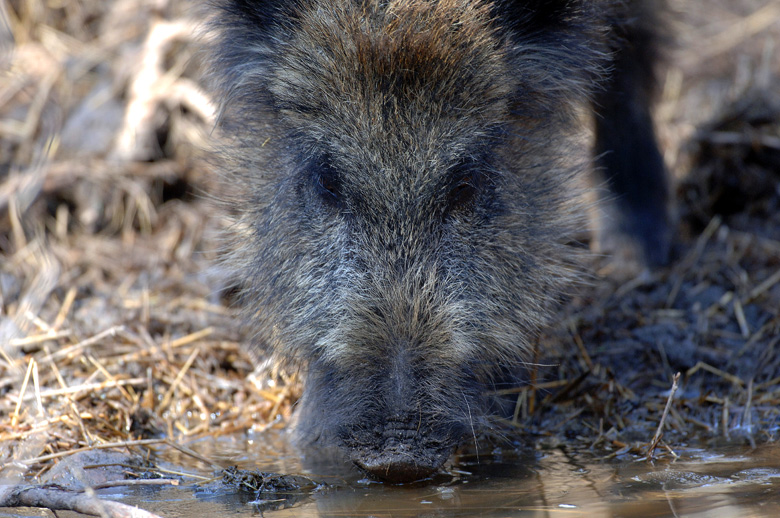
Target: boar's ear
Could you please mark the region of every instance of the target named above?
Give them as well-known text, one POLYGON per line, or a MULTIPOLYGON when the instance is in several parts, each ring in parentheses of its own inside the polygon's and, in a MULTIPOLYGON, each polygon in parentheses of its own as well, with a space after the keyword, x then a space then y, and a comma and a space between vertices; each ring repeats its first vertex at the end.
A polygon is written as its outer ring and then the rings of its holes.
POLYGON ((602 74, 608 55, 605 26, 608 15, 604 6, 613 0, 495 0, 495 16, 500 28, 511 47, 510 58, 518 76, 522 93, 535 92, 539 108, 551 108, 564 100, 564 104, 575 103, 590 94, 590 90, 602 74))
POLYGON ((222 47, 219 51, 224 54, 231 50, 237 51, 266 44, 273 40, 275 34, 294 23, 299 4, 298 0, 212 0, 211 4, 214 8, 215 15, 210 26, 220 37, 222 47))
POLYGON ((279 35, 285 33, 285 29, 295 24, 300 0, 210 0, 214 15, 209 24, 210 32, 215 38, 210 48, 210 60, 211 68, 207 74, 215 88, 220 94, 220 120, 226 113, 227 109, 240 109, 246 101, 246 106, 255 106, 264 99, 266 75, 269 63, 274 57, 279 35))
POLYGON ((236 28, 242 27, 246 29, 253 29, 258 33, 266 32, 270 27, 294 14, 298 5, 297 0, 212 0, 212 4, 219 13, 218 25, 236 28))
POLYGON ((516 30, 522 30, 535 29, 539 31, 551 31, 565 27, 587 3, 581 0, 496 0, 497 13, 504 25, 516 30))

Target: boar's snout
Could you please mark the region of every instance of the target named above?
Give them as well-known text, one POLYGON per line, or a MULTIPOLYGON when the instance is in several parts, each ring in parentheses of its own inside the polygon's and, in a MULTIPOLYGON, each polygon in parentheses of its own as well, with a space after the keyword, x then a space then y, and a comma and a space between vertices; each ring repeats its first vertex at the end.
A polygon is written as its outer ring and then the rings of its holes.
POLYGON ((350 448, 350 455, 354 463, 375 478, 395 483, 411 482, 423 479, 437 472, 449 457, 457 442, 454 438, 440 430, 421 430, 419 421, 396 421, 387 421, 383 429, 372 434, 368 444, 350 448))
POLYGON ((300 402, 295 438, 300 446, 330 444, 338 447, 346 458, 373 477, 393 483, 411 482, 423 479, 438 472, 470 429, 477 426, 478 416, 470 413, 469 408, 479 408, 484 387, 472 380, 460 365, 452 365, 447 369, 440 365, 436 376, 426 371, 423 358, 411 352, 408 341, 393 341, 381 347, 381 354, 344 365, 320 361, 312 363, 306 377, 307 390, 300 402))

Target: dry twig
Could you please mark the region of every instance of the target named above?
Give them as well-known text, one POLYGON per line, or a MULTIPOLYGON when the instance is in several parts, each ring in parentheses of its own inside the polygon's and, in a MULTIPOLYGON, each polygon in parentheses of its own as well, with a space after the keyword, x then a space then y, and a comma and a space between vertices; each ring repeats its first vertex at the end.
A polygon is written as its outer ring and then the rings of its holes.
POLYGON ((102 500, 82 492, 75 492, 63 489, 56 486, 40 486, 20 485, 0 488, 0 507, 33 507, 49 509, 53 511, 64 510, 73 511, 87 515, 114 518, 160 518, 159 516, 144 510, 118 502, 107 500, 102 500))
POLYGON ((678 388, 678 382, 681 375, 679 372, 674 375, 672 386, 662 416, 655 434, 649 445, 646 456, 648 461, 652 460, 654 452, 663 434, 663 427, 671 406, 675 394, 678 388))

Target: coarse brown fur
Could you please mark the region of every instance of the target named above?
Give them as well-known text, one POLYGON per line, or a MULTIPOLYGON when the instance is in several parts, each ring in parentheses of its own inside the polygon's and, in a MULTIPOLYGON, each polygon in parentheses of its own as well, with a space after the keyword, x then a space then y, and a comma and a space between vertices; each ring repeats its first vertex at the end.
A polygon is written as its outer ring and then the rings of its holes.
POLYGON ((571 248, 563 244, 578 221, 576 179, 588 160, 581 145, 578 109, 587 101, 608 49, 598 3, 575 1, 358 0, 258 1, 220 1, 215 64, 221 106, 228 205, 236 211, 236 236, 227 264, 240 274, 246 319, 255 333, 253 343, 307 372, 297 431, 300 442, 334 444, 368 472, 393 480, 413 480, 438 469, 464 435, 488 425, 496 408, 490 394, 523 360, 555 301, 572 279, 571 248))

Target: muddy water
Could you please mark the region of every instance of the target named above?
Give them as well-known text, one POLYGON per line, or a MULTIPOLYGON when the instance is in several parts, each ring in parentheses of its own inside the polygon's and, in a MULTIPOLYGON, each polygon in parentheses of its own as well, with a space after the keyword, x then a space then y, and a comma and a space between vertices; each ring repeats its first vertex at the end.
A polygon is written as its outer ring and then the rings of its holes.
POLYGON ((301 458, 281 441, 259 438, 253 441, 205 442, 195 447, 226 465, 235 464, 242 468, 287 473, 304 472, 307 464, 330 475, 308 471, 309 476, 326 479, 331 485, 286 501, 258 501, 247 495, 236 494, 218 483, 195 489, 184 487, 174 489, 136 490, 120 494, 123 501, 138 505, 167 517, 257 516, 276 517, 342 516, 346 517, 553 516, 624 517, 646 516, 769 517, 780 516, 780 445, 770 444, 753 449, 731 446, 704 449, 690 448, 677 451, 678 460, 652 463, 630 459, 603 461, 590 454, 574 454, 561 449, 522 452, 504 451, 460 458, 445 477, 420 485, 395 486, 373 482, 348 469, 337 475, 335 466, 326 462, 319 466, 301 458))
MULTIPOLYGON (((327 460, 303 458, 278 436, 264 433, 253 440, 245 438, 207 440, 188 445, 222 465, 286 474, 299 473, 328 483, 316 489, 258 496, 234 490, 219 480, 199 485, 185 483, 177 487, 119 487, 97 491, 101 496, 144 508, 167 518, 272 517, 582 517, 780 517, 780 444, 766 444, 753 449, 733 445, 675 450, 680 457, 673 461, 602 460, 590 453, 571 453, 562 448, 532 451, 498 450, 456 458, 446 474, 422 484, 395 486, 368 480, 349 466, 327 460)), ((214 473, 186 456, 172 454, 165 467, 209 476, 214 473)), ((0 518, 27 516, 50 516, 46 511, 0 509, 0 518)), ((72 513, 57 513, 61 518, 80 516, 72 513)))

